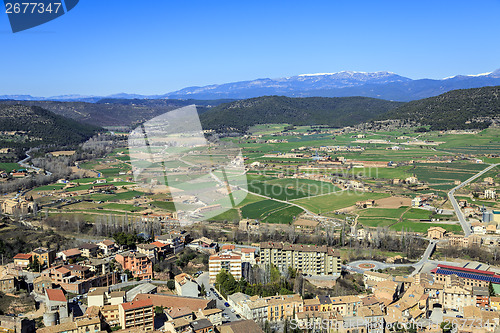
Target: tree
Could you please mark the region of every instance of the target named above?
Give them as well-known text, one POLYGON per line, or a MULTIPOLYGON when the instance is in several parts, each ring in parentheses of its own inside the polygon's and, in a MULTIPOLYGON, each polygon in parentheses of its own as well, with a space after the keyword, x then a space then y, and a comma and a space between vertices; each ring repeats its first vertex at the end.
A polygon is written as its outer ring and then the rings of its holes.
POLYGON ((201 284, 199 296, 205 296, 206 293, 206 289, 204 284, 201 284))
POLYGON ((167 281, 167 286, 170 290, 174 290, 175 288, 175 284, 174 280, 171 280, 167 281))
POLYGON ((495 289, 494 291, 493 285, 490 281, 489 286, 489 296, 496 296, 495 289))
POLYGON ((38 260, 38 257, 35 256, 33 259, 33 260, 29 266, 28 266, 31 271, 38 272, 41 270, 41 265, 38 260))

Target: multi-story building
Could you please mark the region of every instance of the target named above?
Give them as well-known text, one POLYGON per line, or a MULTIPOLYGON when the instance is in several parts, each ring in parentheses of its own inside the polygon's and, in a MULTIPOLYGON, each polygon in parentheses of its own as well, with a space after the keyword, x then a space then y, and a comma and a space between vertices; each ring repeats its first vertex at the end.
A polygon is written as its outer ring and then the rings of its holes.
POLYGON ((260 243, 261 265, 275 265, 279 270, 284 271, 291 267, 304 274, 319 275, 329 275, 340 274, 341 268, 340 254, 332 248, 326 246, 306 245, 266 242, 260 243))
POLYGON ((472 292, 472 288, 466 288, 458 286, 447 287, 445 286, 443 293, 443 301, 444 299, 443 305, 444 309, 451 309, 455 310, 462 311, 464 307, 472 305, 476 306, 476 298, 472 292))
POLYGON ((96 244, 89 243, 85 243, 81 245, 80 246, 79 248, 81 252, 81 255, 88 258, 97 257, 98 254, 100 250, 100 247, 96 244))
POLYGON ((209 261, 209 271, 210 283, 214 283, 218 274, 223 270, 224 270, 232 274, 236 280, 241 279, 242 275, 242 260, 241 255, 233 252, 226 251, 224 252, 220 252, 216 254, 210 256, 209 261))
POLYGON ((118 308, 119 312, 119 319, 120 325, 122 329, 139 328, 143 331, 154 331, 154 320, 153 301, 146 299, 147 300, 137 301, 119 304, 118 308))
POLYGON ((287 295, 273 296, 264 298, 264 300, 267 304, 267 316, 268 314, 267 320, 272 321, 282 321, 288 318, 293 318, 294 313, 303 312, 303 302, 302 297, 298 294, 294 294, 292 295, 287 295))
POLYGON ((114 241, 110 240, 103 240, 97 244, 102 253, 106 256, 112 254, 116 249, 116 245, 114 241))
POLYGON ((123 253, 115 255, 115 260, 121 265, 123 270, 129 270, 135 278, 146 279, 152 279, 153 276, 152 263, 151 261, 146 255, 131 251, 123 253))
POLYGON ((14 292, 16 289, 16 280, 14 276, 7 274, 0 274, 0 291, 6 293, 14 292))
POLYGON ((45 289, 45 304, 46 312, 44 318, 44 322, 45 326, 51 326, 63 323, 69 321, 69 306, 66 297, 61 289, 45 289))
POLYGON ((457 276, 460 280, 464 282, 464 286, 471 286, 488 287, 490 282, 496 284, 500 284, 500 275, 495 274, 494 272, 488 271, 465 268, 461 267, 449 266, 440 264, 437 268, 431 271, 434 275, 437 282, 445 283, 447 276, 453 275, 457 276))
POLYGON ((37 260, 41 265, 45 265, 48 267, 50 267, 54 261, 56 256, 56 252, 47 248, 41 247, 35 249, 30 253, 32 256, 32 260, 37 260))

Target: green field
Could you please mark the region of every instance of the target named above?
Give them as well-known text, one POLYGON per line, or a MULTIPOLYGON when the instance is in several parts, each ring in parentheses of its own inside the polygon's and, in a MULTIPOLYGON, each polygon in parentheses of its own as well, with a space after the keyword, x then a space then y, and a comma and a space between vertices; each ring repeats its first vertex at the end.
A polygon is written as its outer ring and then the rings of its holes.
POLYGON ((265 219, 261 222, 267 223, 286 224, 291 224, 296 217, 302 213, 303 213, 303 210, 297 207, 293 206, 292 206, 274 212, 264 218, 265 219))
POLYGON ((238 211, 235 209, 229 209, 229 210, 209 219, 209 220, 218 221, 223 221, 238 222, 240 219, 238 211))
POLYGON ((16 169, 16 170, 21 168, 21 166, 19 164, 15 163, 0 163, 0 170, 2 170, 8 173, 9 173, 13 170, 16 169))
POLYGON ((367 193, 357 193, 350 191, 343 191, 321 196, 309 198, 304 198, 293 202, 315 213, 324 213, 348 207, 353 206, 358 201, 362 201, 370 199, 375 199, 373 200, 384 198, 390 195, 386 193, 375 193, 371 192, 367 193))
POLYGON ((262 201, 256 202, 242 207, 240 210, 243 218, 256 219, 262 220, 263 219, 274 212, 285 208, 290 207, 289 205, 271 200, 264 200, 262 201))
POLYGON ((54 184, 52 185, 47 185, 39 187, 36 188, 31 191, 35 192, 46 191, 58 190, 62 189, 65 185, 66 184, 54 184))
POLYGON ((358 213, 360 217, 375 217, 396 218, 400 218, 407 208, 408 207, 402 206, 404 207, 396 208, 369 208, 359 211, 358 213))
POLYGON ((434 222, 430 223, 419 222, 413 221, 404 220, 404 221, 398 223, 391 226, 390 229, 397 231, 401 231, 403 227, 404 228, 410 231, 422 233, 426 233, 430 227, 438 226, 456 234, 464 233, 461 227, 459 224, 446 224, 434 222))
POLYGON ((132 205, 128 204, 110 203, 103 206, 103 209, 110 210, 120 210, 132 212, 135 212, 144 210, 146 208, 140 207, 136 207, 132 205))
POLYGON ((357 222, 367 227, 374 227, 374 228, 378 227, 382 227, 389 226, 398 222, 398 220, 396 219, 387 218, 379 217, 360 217, 357 222))
POLYGON ((168 201, 154 201, 150 203, 152 204, 151 205, 158 208, 171 211, 176 211, 174 202, 168 201))

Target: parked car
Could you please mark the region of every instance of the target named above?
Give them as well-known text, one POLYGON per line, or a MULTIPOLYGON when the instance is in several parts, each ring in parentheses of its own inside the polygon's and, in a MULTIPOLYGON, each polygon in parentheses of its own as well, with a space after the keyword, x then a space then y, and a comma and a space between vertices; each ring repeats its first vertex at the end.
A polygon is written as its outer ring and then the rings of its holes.
POLYGON ((226 302, 223 304, 227 307, 229 307, 230 306, 228 302, 226 302))

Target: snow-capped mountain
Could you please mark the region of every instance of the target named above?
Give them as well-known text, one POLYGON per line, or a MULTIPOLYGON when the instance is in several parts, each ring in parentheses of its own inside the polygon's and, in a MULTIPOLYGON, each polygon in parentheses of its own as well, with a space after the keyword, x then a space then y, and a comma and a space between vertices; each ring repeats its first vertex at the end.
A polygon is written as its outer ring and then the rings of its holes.
POLYGON ((161 95, 116 94, 107 96, 91 96, 71 95, 48 97, 33 97, 29 95, 0 95, 0 99, 31 100, 74 101, 96 102, 103 98, 126 99, 188 99, 203 100, 226 99, 242 99, 270 95, 279 95, 291 97, 340 97, 357 96, 370 97, 398 101, 408 101, 435 96, 452 90, 484 87, 485 86, 500 86, 500 69, 492 72, 479 74, 453 76, 439 80, 427 79, 413 80, 388 71, 370 73, 366 72, 346 71, 331 73, 302 74, 294 76, 272 79, 266 78, 199 87, 190 87, 161 95))
POLYGON ((384 84, 394 82, 407 82, 412 80, 391 72, 373 72, 373 73, 349 71, 341 71, 343 72, 329 73, 301 74, 296 76, 272 79, 266 78, 249 81, 244 81, 200 87, 188 87, 165 95, 169 98, 195 98, 199 99, 208 98, 247 98, 264 95, 309 96, 308 92, 316 90, 325 90, 359 86, 367 84, 384 84))

